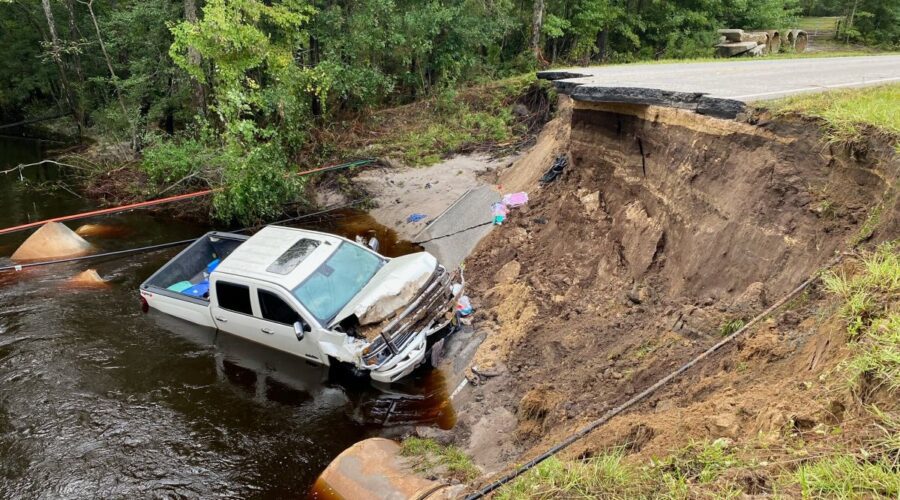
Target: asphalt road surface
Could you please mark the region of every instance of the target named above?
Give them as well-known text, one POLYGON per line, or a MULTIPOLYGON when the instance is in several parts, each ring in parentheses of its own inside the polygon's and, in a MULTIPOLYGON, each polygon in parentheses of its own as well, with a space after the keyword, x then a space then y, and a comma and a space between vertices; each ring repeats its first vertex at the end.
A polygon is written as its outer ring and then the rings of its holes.
POLYGON ((838 88, 867 86, 900 81, 900 55, 783 59, 735 59, 710 62, 642 64, 590 67, 552 70, 538 74, 553 81, 567 76, 584 75, 580 78, 568 78, 563 81, 592 86, 646 88, 678 92, 696 92, 708 94, 712 98, 721 98, 747 102, 777 98, 800 93, 838 88))
MULTIPOLYGON (((667 105, 691 109, 721 117, 733 117, 745 103, 812 91, 900 82, 900 55, 791 59, 738 59, 696 63, 639 64, 550 70, 537 73, 540 77, 562 83, 563 92, 570 93, 577 87, 575 99, 667 105), (697 94, 708 94, 700 100, 697 94)), ((423 246, 449 268, 459 265, 493 226, 488 225, 466 230, 469 226, 490 220, 490 206, 500 195, 489 186, 484 186, 466 194, 414 239, 418 241, 435 238, 423 246)))

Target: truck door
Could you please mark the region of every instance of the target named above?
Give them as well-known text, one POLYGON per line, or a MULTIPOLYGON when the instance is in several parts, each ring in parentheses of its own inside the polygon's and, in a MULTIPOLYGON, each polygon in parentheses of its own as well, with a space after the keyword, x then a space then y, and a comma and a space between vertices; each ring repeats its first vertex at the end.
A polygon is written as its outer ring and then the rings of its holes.
POLYGON ((238 336, 259 342, 259 338, 254 338, 254 333, 258 333, 260 326, 260 320, 254 317, 250 286, 225 280, 215 280, 211 292, 211 308, 213 319, 218 329, 238 336))
POLYGON ((262 326, 261 333, 270 337, 269 344, 283 351, 290 352, 316 362, 325 364, 316 336, 312 331, 310 324, 280 293, 262 288, 257 288, 258 299, 262 326), (298 340, 294 326, 297 321, 302 323, 305 334, 302 340, 298 340))

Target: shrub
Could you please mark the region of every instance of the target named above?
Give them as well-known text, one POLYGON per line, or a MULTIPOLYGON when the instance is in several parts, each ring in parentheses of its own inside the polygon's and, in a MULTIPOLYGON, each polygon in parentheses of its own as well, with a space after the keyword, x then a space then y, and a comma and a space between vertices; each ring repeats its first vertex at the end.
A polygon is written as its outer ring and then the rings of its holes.
POLYGON ((198 174, 214 162, 214 157, 205 144, 198 140, 190 137, 180 137, 172 140, 157 140, 143 150, 142 168, 150 177, 152 181, 159 183, 171 183, 188 176, 198 174))

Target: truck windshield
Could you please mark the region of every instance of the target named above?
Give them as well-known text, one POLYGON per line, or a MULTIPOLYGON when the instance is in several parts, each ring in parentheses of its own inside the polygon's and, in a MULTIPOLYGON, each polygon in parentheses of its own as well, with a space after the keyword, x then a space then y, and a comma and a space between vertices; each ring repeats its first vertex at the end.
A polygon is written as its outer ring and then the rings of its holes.
POLYGON ((383 260, 374 253, 351 244, 341 243, 337 250, 315 271, 302 283, 292 291, 294 295, 322 324, 329 322, 370 280, 383 264, 383 260))

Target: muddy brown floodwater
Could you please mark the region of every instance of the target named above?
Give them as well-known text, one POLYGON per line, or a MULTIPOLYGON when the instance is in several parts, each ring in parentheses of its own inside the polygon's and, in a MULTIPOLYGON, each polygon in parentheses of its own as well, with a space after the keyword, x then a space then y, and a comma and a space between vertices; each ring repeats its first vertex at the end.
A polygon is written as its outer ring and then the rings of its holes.
MULTIPOLYGON (((243 340, 198 327, 158 313, 141 314, 137 290, 140 283, 180 249, 119 258, 36 268, 14 274, 0 273, 0 498, 47 497, 85 498, 153 496, 302 497, 332 458, 356 441, 371 436, 396 436, 412 425, 453 426, 454 417, 440 373, 424 369, 400 385, 381 386, 338 379, 326 369, 243 340), (111 283, 102 288, 68 287, 65 280, 91 267, 111 283)), ((62 191, 40 193, 33 185, 66 179, 56 168, 26 168, 24 184, 16 175, 0 175, 0 228, 91 208, 93 204, 62 191)), ((97 225, 86 239, 106 251, 199 236, 210 228, 136 213, 86 221, 97 225)), ((395 238, 360 212, 342 212, 336 218, 311 222, 310 226, 350 236, 376 230, 386 253, 397 255, 418 249, 395 238)), ((46 149, 36 142, 0 138, 0 169, 43 158, 46 149)), ((0 266, 9 265, 8 257, 28 233, 0 236, 0 266)))

